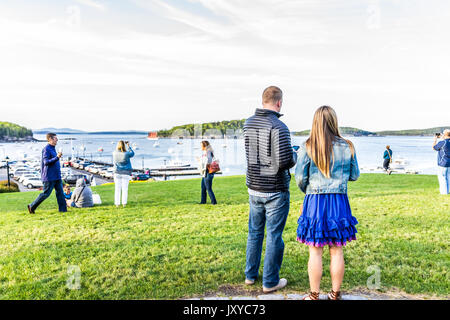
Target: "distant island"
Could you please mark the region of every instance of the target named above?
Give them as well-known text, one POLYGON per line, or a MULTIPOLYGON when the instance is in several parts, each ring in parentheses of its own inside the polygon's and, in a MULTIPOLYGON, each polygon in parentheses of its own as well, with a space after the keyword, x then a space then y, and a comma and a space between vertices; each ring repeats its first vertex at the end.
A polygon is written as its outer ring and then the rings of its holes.
POLYGON ((445 129, 449 129, 450 127, 450 126, 446 126, 444 127, 437 127, 426 129, 413 129, 405 130, 389 131, 391 130, 377 132, 378 135, 387 135, 406 136, 432 136, 436 134, 434 133, 442 133, 445 129))
POLYGON ((5 142, 24 142, 37 141, 33 137, 33 131, 25 127, 13 123, 7 122, 0 122, 0 142, 4 143, 5 142))
POLYGON ((57 134, 69 134, 73 135, 82 134, 96 135, 94 134, 115 135, 131 135, 135 134, 140 135, 147 135, 147 132, 145 131, 127 130, 129 131, 104 131, 90 132, 79 130, 68 128, 43 128, 41 129, 34 129, 33 132, 35 134, 45 134, 51 132, 57 134))
MULTIPOLYGON (((378 134, 374 132, 366 131, 361 129, 350 127, 339 127, 339 130, 342 135, 364 136, 377 136, 378 134)), ((310 132, 310 130, 304 130, 302 131, 294 131, 291 133, 295 136, 309 136, 310 132)))
MULTIPOLYGON (((224 137, 228 129, 233 130, 242 130, 246 119, 237 120, 214 122, 199 124, 189 124, 177 126, 167 130, 158 130, 158 137, 170 137, 177 136, 176 132, 180 132, 185 129, 189 136, 194 136, 195 126, 202 126, 202 135, 207 130, 211 129, 218 130, 224 137)), ((373 137, 390 135, 395 136, 431 136, 438 132, 443 132, 443 130, 450 127, 450 125, 446 127, 437 127, 425 129, 396 130, 388 131, 381 131, 373 132, 351 127, 339 127, 340 131, 342 135, 363 136, 373 136, 373 137)), ((291 131, 291 134, 295 136, 307 136, 310 134, 310 130, 304 130, 302 131, 291 131)))
MULTIPOLYGON (((204 135, 207 130, 215 130, 218 138, 226 136, 227 131, 237 131, 242 130, 246 119, 234 120, 214 122, 194 124, 187 124, 175 126, 170 129, 165 129, 156 131, 159 138, 177 137, 182 138, 192 137, 200 134, 200 125, 201 127, 201 135, 204 135)), ((378 131, 374 132, 352 127, 339 127, 340 131, 343 135, 375 137, 384 136, 433 136, 436 132, 441 132, 450 126, 437 127, 424 129, 392 130, 378 131)), ((51 132, 58 134, 65 134, 72 135, 85 134, 94 135, 98 134, 109 135, 142 135, 147 136, 149 132, 132 130, 126 131, 105 131, 89 132, 68 128, 50 128, 36 129, 30 134, 30 130, 16 125, 18 128, 22 128, 21 134, 29 138, 31 134, 44 134, 51 132)), ((291 131, 292 135, 297 136, 308 136, 311 130, 304 130, 302 131, 291 131)), ((19 136, 17 139, 28 139, 19 136)), ((2 133, 0 130, 0 139, 2 139, 2 133)))
POLYGON ((242 130, 246 119, 242 119, 240 120, 235 120, 215 122, 206 123, 198 124, 188 124, 184 125, 176 126, 168 130, 161 130, 157 131, 158 137, 172 137, 178 133, 185 132, 190 136, 194 136, 196 132, 196 125, 197 127, 201 126, 201 136, 208 130, 217 130, 223 136, 227 135, 227 131, 233 131, 242 130))

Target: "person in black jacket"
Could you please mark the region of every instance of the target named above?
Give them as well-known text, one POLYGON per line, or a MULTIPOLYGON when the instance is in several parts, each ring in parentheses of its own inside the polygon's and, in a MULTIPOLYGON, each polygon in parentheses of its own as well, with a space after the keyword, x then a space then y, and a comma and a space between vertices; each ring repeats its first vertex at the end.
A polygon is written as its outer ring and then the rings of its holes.
POLYGON ((282 262, 284 250, 284 244, 282 236, 290 206, 290 197, 289 188, 291 176, 289 171, 296 163, 296 154, 291 145, 290 132, 287 126, 279 120, 282 103, 282 92, 278 87, 272 86, 265 89, 262 96, 262 102, 263 108, 257 108, 255 114, 246 120, 244 127, 244 135, 247 164, 246 183, 248 188, 250 209, 249 216, 249 228, 246 257, 245 282, 248 286, 254 284, 258 276, 264 237, 264 229, 267 224, 267 235, 263 274, 263 292, 268 293, 286 287, 287 280, 279 277, 279 272, 282 262))

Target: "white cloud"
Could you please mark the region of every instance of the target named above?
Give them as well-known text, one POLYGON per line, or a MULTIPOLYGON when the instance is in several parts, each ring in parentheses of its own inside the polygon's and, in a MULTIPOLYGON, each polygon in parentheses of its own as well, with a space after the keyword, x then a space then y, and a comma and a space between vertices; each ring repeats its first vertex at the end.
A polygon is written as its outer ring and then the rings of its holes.
POLYGON ((106 9, 106 6, 102 3, 96 2, 98 1, 90 0, 74 0, 77 2, 84 5, 101 10, 103 10, 102 11, 106 9))
MULTIPOLYGON (((291 129, 299 130, 309 127, 314 109, 324 104, 335 106, 342 124, 373 130, 378 129, 420 127, 442 124, 443 119, 450 119, 450 113, 441 107, 450 103, 450 96, 446 89, 450 79, 450 66, 447 62, 450 51, 450 44, 442 40, 447 38, 450 24, 443 13, 450 5, 439 1, 440 9, 417 5, 417 1, 380 2, 380 27, 373 29, 367 27, 369 1, 315 1, 262 0, 257 2, 232 0, 147 1, 139 0, 116 3, 83 0, 75 2, 82 4, 79 25, 72 23, 75 12, 67 12, 74 2, 67 2, 54 18, 50 12, 36 12, 41 21, 25 19, 19 15, 20 8, 10 4, 7 14, 0 9, 0 85, 7 92, 0 95, 0 105, 4 119, 21 123, 30 110, 61 108, 74 108, 104 119, 106 110, 115 110, 107 121, 80 122, 79 129, 103 130, 113 126, 118 129, 130 129, 129 124, 115 116, 119 110, 147 116, 134 117, 133 128, 140 129, 162 128, 181 123, 245 118, 258 106, 262 89, 271 84, 279 85, 285 93, 284 120, 291 129), (136 24, 118 23, 118 19, 136 19, 136 24), (85 12, 85 5, 98 9, 85 12), (424 108, 430 113, 423 115, 424 108)), ((66 116, 53 116, 59 127, 72 125, 66 116)), ((37 112, 25 125, 36 127, 34 123, 41 113, 37 112)), ((44 126, 58 126, 50 123, 44 126)))

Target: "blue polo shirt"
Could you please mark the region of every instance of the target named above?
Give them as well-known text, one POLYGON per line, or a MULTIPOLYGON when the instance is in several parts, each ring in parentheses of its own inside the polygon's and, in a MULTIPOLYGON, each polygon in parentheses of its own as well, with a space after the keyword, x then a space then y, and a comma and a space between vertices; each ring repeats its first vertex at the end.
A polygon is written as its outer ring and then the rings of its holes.
POLYGON ((42 182, 47 182, 61 180, 60 160, 57 156, 56 147, 49 144, 44 147, 42 151, 41 170, 41 178, 42 182))
POLYGON ((434 150, 438 151, 438 165, 442 167, 450 167, 450 139, 446 139, 439 142, 434 146, 434 150))

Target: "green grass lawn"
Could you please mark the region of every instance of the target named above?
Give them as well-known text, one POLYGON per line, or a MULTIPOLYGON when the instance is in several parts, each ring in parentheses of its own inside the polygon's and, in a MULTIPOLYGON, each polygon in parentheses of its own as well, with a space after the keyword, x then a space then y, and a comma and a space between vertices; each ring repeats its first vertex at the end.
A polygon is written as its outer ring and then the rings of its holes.
MULTIPOLYGON (((69 209, 68 213, 58 213, 54 194, 38 208, 36 215, 29 215, 25 206, 37 196, 37 192, 0 194, 0 299, 174 299, 192 296, 215 290, 221 285, 242 285, 244 277, 248 214, 248 197, 244 176, 216 177, 213 185, 219 205, 198 205, 200 197, 200 179, 130 184, 129 207, 117 209, 113 206, 114 187, 110 185, 93 188, 101 195, 104 205, 88 209, 69 209), (68 271, 69 266, 78 266, 81 271, 81 289, 69 290, 65 284, 71 275, 68 271)), ((359 221, 357 239, 345 247, 346 271, 342 291, 364 286, 372 273, 367 271, 369 266, 377 266, 381 271, 381 291, 397 288, 408 293, 435 294, 443 297, 449 295, 449 266, 450 196, 439 195, 436 176, 363 174, 359 181, 349 184, 349 195, 353 213, 359 221)), ((308 247, 296 241, 297 218, 303 196, 292 180, 291 191, 291 209, 284 234, 285 252, 281 275, 289 280, 286 291, 305 292, 309 289, 307 271, 308 247)), ((329 267, 329 253, 324 254, 324 277, 321 290, 328 290, 330 286, 329 267)), ((259 279, 256 286, 263 285, 259 279)))

